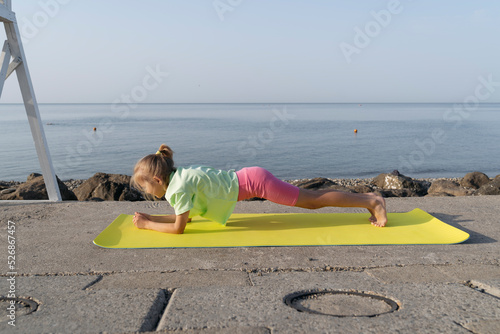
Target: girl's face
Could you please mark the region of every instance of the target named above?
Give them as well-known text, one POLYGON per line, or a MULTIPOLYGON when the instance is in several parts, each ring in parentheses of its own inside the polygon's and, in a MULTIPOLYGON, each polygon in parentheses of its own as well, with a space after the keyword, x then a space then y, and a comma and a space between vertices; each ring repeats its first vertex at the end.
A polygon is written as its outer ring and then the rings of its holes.
POLYGON ((144 181, 140 185, 144 191, 148 193, 153 195, 158 198, 162 198, 165 195, 166 191, 166 187, 164 183, 161 179, 157 177, 153 177, 153 178, 150 182, 144 181))

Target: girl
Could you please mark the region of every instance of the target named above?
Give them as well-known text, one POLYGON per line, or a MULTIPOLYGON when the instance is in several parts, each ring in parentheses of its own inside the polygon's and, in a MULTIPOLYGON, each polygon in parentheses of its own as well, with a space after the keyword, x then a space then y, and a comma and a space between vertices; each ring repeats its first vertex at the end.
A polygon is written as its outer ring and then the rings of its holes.
POLYGON ((132 184, 139 189, 158 198, 165 196, 175 211, 175 215, 154 216, 143 213, 136 212, 133 219, 134 225, 139 228, 179 234, 183 233, 187 223, 191 217, 199 215, 205 218, 225 225, 235 206, 236 202, 254 197, 260 197, 280 204, 310 209, 316 209, 328 206, 347 207, 359 207, 366 208, 371 214, 369 220, 373 226, 384 227, 387 221, 385 203, 384 198, 373 193, 367 194, 349 193, 331 190, 316 191, 299 188, 276 178, 265 169, 258 167, 244 168, 238 171, 222 171, 207 167, 174 168, 173 153, 169 146, 162 144, 157 152, 146 156, 137 162, 132 179, 132 184))

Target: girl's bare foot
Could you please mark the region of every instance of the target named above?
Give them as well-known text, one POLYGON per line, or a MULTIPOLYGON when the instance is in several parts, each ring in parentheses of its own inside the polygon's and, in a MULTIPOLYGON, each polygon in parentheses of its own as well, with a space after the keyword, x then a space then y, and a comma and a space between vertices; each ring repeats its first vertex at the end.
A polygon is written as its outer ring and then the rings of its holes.
MULTIPOLYGON (((368 220, 371 222, 369 223, 375 223, 377 220, 373 209, 369 208, 367 208, 371 215, 368 220)), ((374 193, 367 193, 367 195, 374 197, 379 197, 378 195, 374 193)), ((385 200, 381 195, 380 198, 382 199, 383 207, 386 208, 385 200)))
POLYGON ((371 223, 376 222, 376 218, 373 210, 368 208, 368 212, 369 211, 371 215, 368 219, 371 223))
POLYGON ((381 196, 376 196, 375 200, 375 204, 373 208, 372 207, 373 213, 371 210, 373 216, 375 217, 375 221, 370 220, 372 225, 379 227, 383 227, 386 225, 387 221, 387 217, 386 206, 384 198, 381 196))

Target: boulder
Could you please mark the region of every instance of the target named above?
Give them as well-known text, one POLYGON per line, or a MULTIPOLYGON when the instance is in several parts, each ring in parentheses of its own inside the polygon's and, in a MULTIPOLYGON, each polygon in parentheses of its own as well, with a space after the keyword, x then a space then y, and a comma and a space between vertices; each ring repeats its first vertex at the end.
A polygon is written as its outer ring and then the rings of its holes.
POLYGON ((385 189, 378 192, 384 197, 418 197, 421 196, 414 191, 409 189, 408 189, 385 189))
POLYGON ((356 191, 349 188, 345 186, 338 184, 332 180, 325 178, 320 177, 312 179, 304 179, 300 180, 290 181, 288 182, 298 187, 303 189, 318 190, 328 189, 352 193, 356 191))
MULTIPOLYGON (((5 200, 49 200, 45 185, 43 176, 41 174, 33 173, 27 178, 27 182, 20 184, 13 192, 11 191, 6 194, 0 195, 0 199, 5 200)), ((77 198, 73 192, 69 190, 63 182, 56 176, 59 188, 61 194, 62 200, 77 200, 77 198)))
POLYGON ((385 183, 385 177, 390 174, 384 173, 382 173, 372 179, 371 184, 379 188, 382 188, 383 190, 385 183))
POLYGON ((326 178, 319 177, 317 178, 304 180, 300 180, 295 182, 293 182, 293 184, 300 188, 307 189, 323 189, 330 188, 337 184, 332 181, 326 178))
POLYGON ((477 190, 476 189, 475 195, 500 195, 500 175, 497 175, 493 180, 488 183, 483 185, 477 190))
POLYGON ((136 189, 131 187, 130 184, 131 177, 126 175, 116 174, 96 173, 94 176, 83 182, 80 186, 76 188, 74 192, 78 199, 78 200, 83 201, 99 198, 103 200, 114 201, 136 201, 143 200, 142 194, 136 189))
POLYGON ((469 188, 478 189, 482 186, 490 182, 490 181, 489 177, 485 174, 480 172, 472 172, 465 175, 460 182, 461 187, 469 188))
POLYGON ((0 195, 3 195, 10 194, 16 191, 16 188, 0 188, 1 189, 0 191, 0 195))
POLYGON ((369 193, 373 192, 373 190, 370 186, 366 185, 353 185, 355 186, 351 186, 350 189, 357 193, 369 193))
POLYGON ((460 184, 454 181, 450 180, 442 179, 444 180, 437 180, 432 183, 428 190, 428 194, 435 196, 434 194, 439 194, 437 193, 445 194, 453 196, 464 196, 470 193, 464 188, 460 186, 460 184))
POLYGON ((341 185, 335 184, 327 188, 329 189, 339 191, 353 193, 357 192, 356 191, 352 189, 341 185))
POLYGON ((396 171, 390 174, 384 173, 380 174, 372 180, 372 184, 376 186, 385 190, 400 190, 405 189, 410 190, 421 196, 427 194, 427 190, 429 185, 428 182, 415 180, 409 177, 403 175, 396 171))
POLYGON ((434 193, 429 193, 424 197, 454 197, 454 196, 448 193, 440 192, 436 192, 434 193))
POLYGON ((27 180, 27 182, 32 181, 32 180, 41 176, 42 176, 42 174, 36 173, 30 173, 32 174, 28 175, 27 180))

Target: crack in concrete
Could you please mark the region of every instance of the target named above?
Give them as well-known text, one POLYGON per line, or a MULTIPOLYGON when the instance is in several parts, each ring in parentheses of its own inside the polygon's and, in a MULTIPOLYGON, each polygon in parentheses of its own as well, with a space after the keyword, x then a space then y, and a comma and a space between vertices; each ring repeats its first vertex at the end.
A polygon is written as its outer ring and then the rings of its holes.
POLYGON ((172 289, 169 289, 170 292, 168 297, 169 297, 160 317, 158 323, 156 324, 155 331, 163 330, 163 329, 167 328, 166 324, 166 317, 172 304, 171 301, 173 301, 175 298, 177 290, 176 288, 172 289))
MULTIPOLYGON (((70 273, 66 272, 52 273, 41 273, 29 274, 23 273, 14 275, 17 277, 39 277, 78 276, 107 276, 116 274, 137 273, 158 273, 162 274, 166 273, 183 272, 212 271, 226 271, 230 272, 239 271, 245 272, 249 274, 256 274, 259 276, 263 274, 272 273, 309 272, 307 273, 322 272, 363 272, 367 270, 389 268, 425 266, 436 267, 451 267, 456 264, 445 263, 446 264, 413 264, 407 265, 403 264, 389 265, 367 266, 352 267, 348 266, 334 266, 326 264, 322 266, 312 267, 287 267, 289 268, 277 267, 247 268, 235 268, 221 269, 217 268, 211 269, 178 269, 155 271, 142 271, 138 270, 132 271, 115 271, 83 272, 78 272, 70 273)), ((0 277, 7 277, 12 276, 6 274, 0 273, 0 277)), ((491 266, 499 266, 496 264, 484 264, 491 266)), ((457 264, 459 266, 463 264, 457 264)))
POLYGON ((147 314, 143 323, 137 332, 142 332, 157 331, 161 320, 170 300, 171 295, 168 290, 160 290, 159 295, 158 293, 156 300, 152 304, 147 314))
POLYGON ((474 280, 470 280, 466 282, 465 281, 464 285, 474 290, 479 292, 497 299, 500 299, 500 290, 490 286, 474 280))
POLYGON ((249 282, 250 282, 250 286, 254 287, 255 285, 255 283, 254 283, 250 274, 251 273, 247 273, 247 277, 249 282))
POLYGON ((469 332, 469 333, 478 334, 480 333, 477 333, 473 331, 472 331, 464 326, 464 325, 456 321, 453 321, 453 323, 457 325, 463 329, 469 332))

